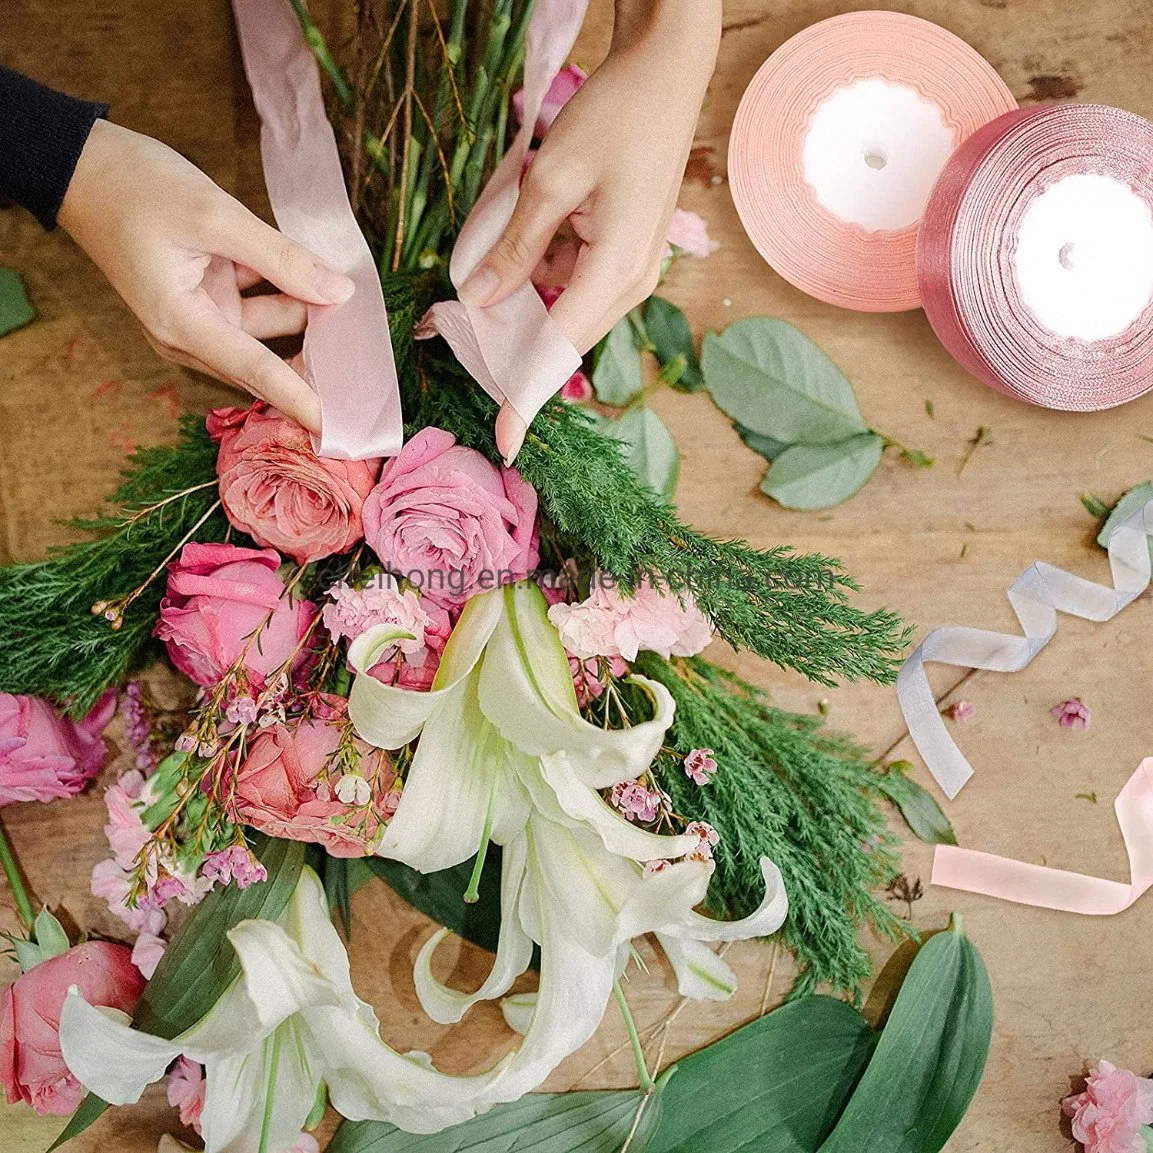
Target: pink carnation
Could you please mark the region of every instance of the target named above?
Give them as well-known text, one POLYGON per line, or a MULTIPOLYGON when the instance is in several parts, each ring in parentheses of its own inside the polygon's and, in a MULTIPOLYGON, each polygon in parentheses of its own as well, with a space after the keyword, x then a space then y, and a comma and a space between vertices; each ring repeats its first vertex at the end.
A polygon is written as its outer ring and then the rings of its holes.
POLYGON ((677 208, 673 213, 667 233, 667 241, 670 246, 688 255, 700 258, 707 257, 721 246, 709 237, 707 229, 707 222, 696 213, 677 208))
MULTIPOLYGON (((534 127, 534 137, 539 139, 545 136, 562 108, 588 78, 587 74, 576 65, 568 65, 560 70, 553 79, 547 92, 534 127)), ((511 102, 513 114, 518 124, 523 123, 525 104, 524 92, 522 88, 513 94, 511 102)))
POLYGON ((101 735, 115 711, 117 700, 115 692, 108 692, 81 722, 62 717, 48 702, 36 697, 0 693, 0 806, 21 801, 47 801, 76 795, 98 774, 106 759, 106 748, 101 735))
POLYGON ((581 659, 597 656, 619 656, 632 661, 639 651, 653 651, 667 658, 672 655, 691 656, 701 652, 711 640, 713 628, 710 620, 697 608, 688 591, 678 595, 659 588, 646 580, 639 585, 634 596, 626 594, 597 574, 590 597, 577 604, 559 603, 548 608, 549 619, 558 630, 565 648, 581 659))
POLYGON ((1153 1080, 1141 1078, 1129 1070, 1120 1069, 1103 1059, 1090 1069, 1085 1091, 1066 1097, 1062 1103, 1063 1110, 1072 1120, 1073 1137, 1084 1145, 1085 1153, 1145 1153, 1146 1143, 1140 1132, 1141 1126, 1153 1123, 1153 1080))
POLYGON ((1057 719, 1061 727, 1087 729, 1090 721, 1090 710, 1080 698, 1072 698, 1055 705, 1049 712, 1057 719))

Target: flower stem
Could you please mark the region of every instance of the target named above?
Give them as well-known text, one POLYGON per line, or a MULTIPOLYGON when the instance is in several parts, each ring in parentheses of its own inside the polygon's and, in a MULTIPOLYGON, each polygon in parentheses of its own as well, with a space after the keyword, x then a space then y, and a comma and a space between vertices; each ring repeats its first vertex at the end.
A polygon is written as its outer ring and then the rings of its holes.
POLYGON ((0 863, 14 897, 18 916, 27 931, 31 932, 35 919, 32 904, 20 874, 19 868, 4 831, 2 824, 0 824, 0 863))
POLYGON ((281 1043, 281 1032, 278 1028, 271 1037, 272 1049, 269 1065, 269 1074, 263 1113, 258 1153, 268 1153, 268 1146, 272 1115, 274 1110, 281 1043))
POLYGON ((468 904, 476 904, 479 900, 479 886, 486 859, 491 835, 492 815, 492 805, 490 801, 483 828, 480 844, 474 864, 468 887, 463 897, 464 902, 468 904))
POLYGON ((629 1037, 640 1082, 640 1088, 646 1093, 654 1089, 654 1083, 646 1067, 642 1046, 637 1029, 619 980, 613 986, 614 995, 623 1018, 629 1037))

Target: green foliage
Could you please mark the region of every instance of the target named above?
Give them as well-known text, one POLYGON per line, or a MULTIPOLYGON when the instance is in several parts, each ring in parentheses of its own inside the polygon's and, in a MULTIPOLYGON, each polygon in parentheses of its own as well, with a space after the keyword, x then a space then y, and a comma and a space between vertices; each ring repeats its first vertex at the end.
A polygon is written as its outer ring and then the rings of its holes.
POLYGON ((669 301, 659 296, 651 296, 645 305, 643 315, 646 334, 664 377, 677 389, 687 392, 700 391, 704 386, 704 379, 688 321, 683 312, 669 301))
POLYGON ((897 806, 912 832, 920 839, 929 843, 957 845, 956 836, 949 820, 931 794, 924 789, 906 774, 914 768, 910 761, 896 761, 886 766, 885 771, 877 775, 877 787, 897 806))
POLYGON ((623 408, 643 392, 642 362, 633 326, 629 318, 624 316, 614 327, 599 345, 592 374, 592 381, 598 401, 611 406, 623 408))
MULTIPOLYGON (((1107 514, 1097 537, 1097 542, 1102 548, 1107 549, 1112 535, 1118 526, 1141 509, 1153 498, 1153 482, 1145 482, 1126 492, 1111 510, 1106 509, 1107 514)), ((1153 558, 1153 537, 1149 543, 1151 558, 1153 558)), ((1102 513, 1096 515, 1106 515, 1102 513)))
POLYGON ((823 984, 858 997, 872 965, 858 938, 858 924, 868 922, 887 939, 897 939, 911 932, 874 892, 887 886, 899 870, 894 841, 877 803, 884 795, 882 784, 863 751, 844 736, 826 731, 820 718, 797 716, 770 707, 763 693, 701 659, 666 661, 652 654, 640 654, 637 670, 667 686, 677 706, 670 742, 682 751, 701 746, 713 749, 719 769, 708 785, 701 788, 676 767, 659 778, 678 812, 711 823, 721 835, 708 902, 715 915, 733 918, 750 914, 764 895, 759 859, 766 855, 780 867, 791 904, 781 933, 783 943, 795 953, 800 969, 793 995, 802 995, 823 984))
POLYGON ((884 448, 883 438, 871 431, 828 445, 795 444, 788 447, 774 460, 761 485, 761 490, 786 508, 805 510, 828 508, 847 500, 862 488, 879 464, 884 448))
POLYGON ((0 337, 29 324, 36 316, 36 312, 28 296, 23 279, 17 271, 11 268, 0 266, 0 337))
POLYGON ((194 528, 197 541, 222 541, 229 527, 223 513, 210 511, 218 498, 214 487, 216 447, 207 435, 202 418, 188 416, 176 445, 147 448, 136 453, 110 503, 125 511, 75 523, 92 538, 53 551, 45 561, 0 567, 0 691, 35 694, 53 699, 78 716, 87 711, 107 687, 118 684, 152 652, 151 635, 165 587, 163 572, 127 607, 119 630, 91 611, 94 604, 126 597, 151 576, 181 539, 194 528))
POLYGON ((665 499, 670 499, 676 487, 680 466, 680 455, 671 433, 655 412, 643 405, 625 410, 620 416, 600 421, 599 428, 603 433, 621 442, 624 447, 623 455, 628 466, 644 486, 665 499))

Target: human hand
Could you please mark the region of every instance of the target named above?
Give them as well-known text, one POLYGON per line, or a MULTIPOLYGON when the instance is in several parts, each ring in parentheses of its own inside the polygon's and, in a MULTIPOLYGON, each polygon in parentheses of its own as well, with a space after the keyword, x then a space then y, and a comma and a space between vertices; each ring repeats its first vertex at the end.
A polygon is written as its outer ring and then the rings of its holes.
MULTIPOLYGON (((564 106, 544 139, 523 182, 516 208, 505 232, 459 290, 462 301, 480 308, 502 301, 527 281, 567 219, 580 245, 568 286, 552 308, 552 317, 583 355, 626 313, 649 296, 658 283, 669 221, 676 203, 697 120, 720 42, 720 0, 618 0, 617 20, 610 55, 564 106)), ((497 420, 497 443, 506 459, 516 455, 525 434, 524 423, 507 404, 497 420)))
POLYGON ((304 331, 307 304, 339 304, 353 295, 353 281, 249 212, 196 167, 161 142, 105 121, 95 122, 57 217, 60 223, 92 259, 143 326, 145 337, 161 357, 216 377, 265 400, 312 431, 320 431, 320 406, 316 394, 294 370, 259 341, 304 331), (282 290, 275 294, 243 296, 244 291, 265 280, 282 290))

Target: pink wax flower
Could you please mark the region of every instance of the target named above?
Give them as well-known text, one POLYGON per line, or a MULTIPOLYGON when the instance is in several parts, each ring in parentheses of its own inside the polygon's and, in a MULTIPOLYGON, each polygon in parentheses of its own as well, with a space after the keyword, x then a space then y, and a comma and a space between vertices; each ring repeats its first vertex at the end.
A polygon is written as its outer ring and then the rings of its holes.
POLYGON ((582 371, 578 369, 561 388, 560 395, 562 399, 574 403, 586 403, 592 400, 594 393, 592 383, 582 371))
MULTIPOLYGON (((544 137, 562 108, 588 77, 584 71, 575 65, 570 64, 560 70, 553 79, 547 92, 534 127, 534 137, 539 139, 544 137)), ((511 102, 513 114, 518 124, 523 123, 524 111, 524 92, 522 88, 513 94, 511 102)))
POLYGON ((180 1124, 201 1134, 201 1118, 205 1101, 206 1083, 202 1066, 181 1055, 167 1075, 167 1097, 169 1105, 178 1110, 180 1124))
POLYGON ((625 781, 614 786, 610 794, 611 803, 623 813, 629 821, 640 821, 648 824, 656 819, 660 813, 663 796, 659 791, 649 789, 637 781, 625 781))
POLYGON ((625 594, 601 574, 596 574, 589 598, 576 604, 559 603, 548 608, 549 619, 558 630, 565 648, 581 659, 597 656, 619 656, 631 662, 639 651, 653 651, 667 658, 672 655, 691 656, 701 652, 711 640, 713 628, 711 621, 698 609, 688 591, 677 595, 642 580, 634 596, 625 594))
POLYGON ((708 748, 697 748, 690 751, 684 758, 683 765, 686 775, 698 785, 703 786, 709 783, 713 774, 717 771, 717 763, 713 756, 713 750, 708 748))
POLYGON ((315 454, 308 431, 261 401, 246 409, 229 408, 213 411, 207 419, 209 435, 220 444, 217 467, 221 500, 230 521, 261 545, 274 548, 302 563, 348 551, 363 535, 361 508, 379 473, 380 460, 350 461, 321 458, 315 454))
POLYGON ((144 988, 145 981, 133 964, 127 946, 92 940, 32 967, 0 994, 0 1082, 11 1105, 24 1100, 37 1114, 66 1116, 76 1110, 84 1093, 80 1084, 70 1072, 61 1053, 59 1039, 60 1012, 69 987, 78 986, 89 1004, 131 1013, 144 988))
POLYGON ((234 844, 225 849, 212 852, 207 855, 201 867, 202 876, 212 881, 227 885, 235 880, 238 889, 244 889, 253 884, 262 883, 267 880, 267 871, 264 865, 257 860, 245 846, 234 844))
POLYGON ((474 593, 524 578, 538 563, 537 494, 514 468, 498 469, 477 451, 457 444, 451 434, 431 426, 422 430, 385 466, 379 483, 364 504, 365 537, 370 547, 389 569, 403 576, 426 596, 449 605, 459 604, 474 593))
POLYGON ((1049 712, 1057 719, 1061 727, 1087 729, 1090 721, 1090 710, 1080 698, 1072 698, 1055 705, 1049 712))
POLYGON ((671 255, 673 249, 698 258, 705 258, 721 246, 709 237, 707 229, 707 222, 696 213, 677 208, 673 213, 667 233, 667 240, 671 251, 666 255, 671 255))
POLYGON ((719 842, 719 834, 711 825, 703 821, 689 822, 685 829, 685 834, 697 836, 699 840, 697 848, 692 852, 688 854, 688 859, 707 862, 713 860, 713 850, 719 842))
POLYGON ((1145 1153, 1146 1142, 1140 1131, 1141 1126, 1153 1123, 1153 1080, 1142 1078, 1128 1070, 1118 1068, 1102 1059, 1089 1070, 1086 1088, 1083 1092, 1066 1097, 1062 1102, 1063 1112, 1072 1119, 1073 1137, 1084 1145, 1085 1153, 1145 1153))
POLYGON ((0 806, 23 801, 47 801, 76 795, 98 774, 106 759, 106 748, 101 735, 115 711, 117 702, 115 691, 105 694, 89 714, 79 722, 64 717, 49 703, 37 697, 0 693, 0 806))
MULTIPOLYGON (((257 688, 295 652, 315 614, 315 605, 285 596, 285 585, 276 572, 282 560, 275 551, 250 549, 227 544, 188 543, 169 569, 168 586, 154 635, 165 642, 173 665, 197 684, 208 688, 218 684, 243 653, 243 665, 257 688)), ((303 663, 306 655, 302 651, 294 660, 294 666, 303 663)))
MULTIPOLYGON (((578 702, 582 708, 587 706, 591 701, 599 699, 606 689, 606 677, 599 658, 589 658, 583 661, 569 652, 568 658, 578 702)), ((608 675, 619 678, 626 675, 628 671, 627 665, 622 658, 615 656, 608 659, 608 675)))
MULTIPOLYGON (((348 857, 368 855, 384 819, 377 805, 369 806, 366 824, 360 825, 366 809, 342 802, 337 795, 339 779, 329 779, 326 770, 342 739, 343 721, 305 721, 293 727, 278 725, 261 732, 252 742, 237 777, 235 795, 238 820, 272 836, 320 844, 333 856, 348 857)), ((380 780, 380 796, 392 788, 395 778, 385 753, 355 741, 362 763, 362 777, 380 780), (382 761, 377 777, 377 759, 382 761)))
POLYGON ((947 712, 948 716, 952 719, 959 722, 965 722, 970 720, 975 716, 976 710, 975 704, 969 700, 959 700, 948 707, 947 712))

